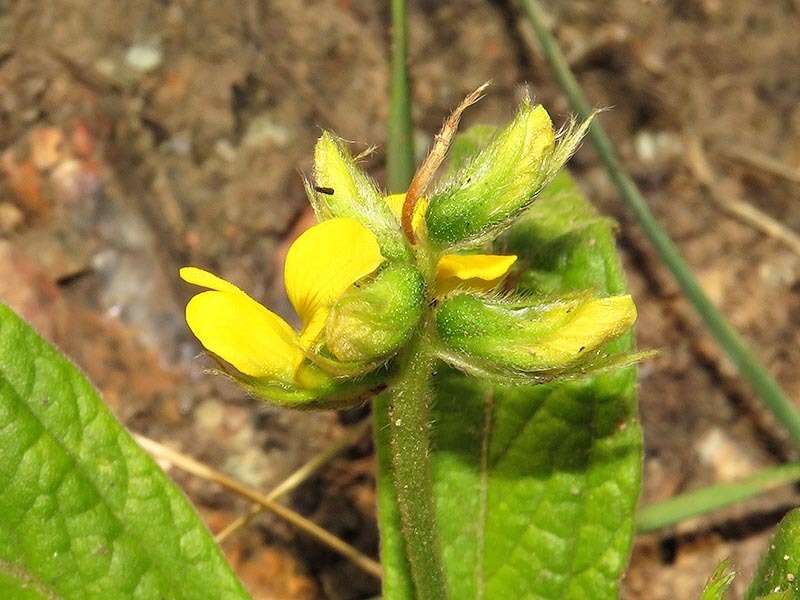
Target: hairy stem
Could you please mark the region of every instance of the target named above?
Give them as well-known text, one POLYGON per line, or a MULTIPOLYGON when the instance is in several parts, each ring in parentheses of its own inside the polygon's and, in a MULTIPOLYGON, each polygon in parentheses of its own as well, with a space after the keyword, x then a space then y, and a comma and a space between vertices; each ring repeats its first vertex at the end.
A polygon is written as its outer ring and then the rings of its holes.
MULTIPOLYGON (((759 361, 745 342, 709 299, 670 238, 657 221, 635 183, 622 167, 611 141, 596 119, 589 130, 589 136, 611 179, 626 204, 632 211, 662 260, 669 269, 710 332, 735 365, 742 378, 746 380, 779 422, 785 427, 796 443, 800 443, 800 412, 767 370, 759 361)), ((543 12, 537 0, 520 0, 554 76, 568 97, 573 108, 583 119, 591 113, 591 107, 555 39, 545 24, 543 12)))
POLYGON ((407 66, 407 24, 405 0, 391 0, 391 19, 392 25, 390 110, 387 137, 387 183, 390 192, 404 192, 414 173, 413 143, 408 71, 407 66))
POLYGON ((399 358, 398 373, 390 388, 389 425, 392 454, 392 469, 408 559, 418 598, 422 600, 443 600, 447 597, 445 577, 440 559, 430 458, 430 412, 433 393, 431 379, 435 358, 431 352, 425 333, 421 333, 399 358))

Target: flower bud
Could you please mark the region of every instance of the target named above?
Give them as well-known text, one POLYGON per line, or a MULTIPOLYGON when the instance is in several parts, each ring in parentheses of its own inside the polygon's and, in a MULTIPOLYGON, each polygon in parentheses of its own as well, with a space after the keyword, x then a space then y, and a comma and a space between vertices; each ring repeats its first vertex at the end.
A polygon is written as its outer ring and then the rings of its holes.
POLYGON ((355 219, 371 230, 378 240, 382 253, 386 258, 393 259, 409 258, 410 254, 403 238, 395 217, 374 183, 357 165, 355 161, 341 141, 326 131, 319 139, 315 148, 314 187, 306 181, 306 190, 312 205, 320 221, 335 217, 347 217, 355 219))
POLYGON ((442 358, 458 366, 473 365, 486 372, 518 374, 522 373, 537 377, 569 374, 570 371, 593 366, 592 361, 597 360, 602 346, 627 330, 636 320, 636 309, 631 297, 627 295, 602 298, 575 296, 548 302, 537 303, 524 300, 518 302, 496 301, 460 293, 444 301, 436 312, 436 327, 444 346, 442 358))
POLYGON ((445 180, 431 196, 426 218, 428 237, 431 242, 440 247, 478 244, 494 237, 533 202, 536 196, 562 166, 577 146, 588 125, 589 120, 578 127, 569 127, 563 135, 557 137, 547 111, 540 105, 533 105, 526 99, 522 104, 515 119, 455 174, 445 180))
POLYGON ((371 282, 353 288, 344 294, 332 308, 327 321, 325 336, 327 349, 337 360, 349 363, 375 361, 388 357, 407 341, 417 326, 424 306, 424 281, 418 271, 408 263, 392 262, 383 267, 371 282))

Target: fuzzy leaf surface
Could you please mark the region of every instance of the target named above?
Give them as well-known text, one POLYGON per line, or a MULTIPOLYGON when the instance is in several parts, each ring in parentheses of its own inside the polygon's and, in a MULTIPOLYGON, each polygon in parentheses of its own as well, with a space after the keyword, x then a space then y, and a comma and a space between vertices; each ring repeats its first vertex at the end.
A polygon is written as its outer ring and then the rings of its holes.
POLYGON ((795 509, 786 515, 779 525, 757 570, 747 594, 746 599, 782 597, 793 598, 800 596, 800 509, 795 509))
POLYGON ((0 598, 25 600, 58 598, 68 600, 249 598, 186 498, 112 416, 88 381, 65 357, 43 340, 6 306, 0 304, 0 521, 0 598))
MULTIPOLYGON (((433 470, 442 550, 451 599, 609 599, 618 597, 618 582, 627 566, 634 530, 633 516, 640 489, 642 453, 641 431, 637 419, 634 368, 619 369, 587 379, 532 386, 505 387, 489 385, 442 367, 434 380, 437 391, 433 417, 433 470)), ((609 221, 597 215, 567 174, 562 174, 544 190, 528 214, 499 241, 497 251, 518 254, 528 265, 519 278, 520 290, 544 296, 590 290, 601 295, 624 294, 625 284, 609 221)), ((384 566, 391 574, 383 593, 386 600, 405 600, 413 597, 401 551, 398 519, 385 509, 380 514, 382 534, 392 541, 391 547, 383 546, 384 566)), ((386 505, 391 492, 388 463, 380 460, 381 500, 386 505)), ((630 333, 606 347, 609 352, 628 351, 634 346, 630 333)))

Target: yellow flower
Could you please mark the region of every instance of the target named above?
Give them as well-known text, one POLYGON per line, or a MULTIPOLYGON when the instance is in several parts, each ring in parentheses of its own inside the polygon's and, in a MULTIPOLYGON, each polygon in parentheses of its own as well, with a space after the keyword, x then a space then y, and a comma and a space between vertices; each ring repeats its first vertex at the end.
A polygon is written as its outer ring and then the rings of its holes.
MULTIPOLYGON (((296 331, 280 317, 256 301, 236 286, 211 273, 195 267, 181 268, 180 275, 186 282, 208 289, 191 298, 186 308, 186 319, 190 328, 204 347, 245 375, 291 385, 300 382, 306 353, 315 343, 324 329, 331 308, 352 285, 376 271, 384 261, 376 236, 356 219, 339 217, 323 221, 304 232, 290 247, 285 263, 284 280, 287 294, 301 321, 300 332, 296 331)), ((500 283, 516 260, 516 255, 444 255, 437 264, 436 293, 442 294, 459 287, 488 290, 500 283)), ((397 215, 401 209, 404 195, 387 196, 387 202, 397 215)), ((416 228, 421 225, 426 203, 423 199, 414 220, 416 228)))
POLYGON ((258 378, 266 378, 289 384, 296 383, 305 352, 316 340, 322 330, 331 307, 353 284, 375 271, 384 260, 374 235, 356 220, 348 218, 334 218, 320 223, 307 230, 292 244, 287 255, 284 278, 287 293, 301 321, 301 331, 297 333, 280 317, 263 306, 234 285, 204 270, 194 267, 181 268, 180 275, 185 281, 209 289, 192 297, 186 308, 186 319, 189 326, 204 347, 246 375, 258 378))
MULTIPOLYGON (((458 288, 477 289, 487 291, 499 285, 517 259, 516 255, 472 254, 459 255, 455 254, 446 254, 438 261, 436 269, 436 294, 441 295, 458 288)), ((428 203, 427 199, 421 197, 416 206, 412 222, 415 232, 419 232, 422 226, 428 203)), ((405 193, 388 195, 385 199, 395 216, 400 220, 405 197, 405 193)))

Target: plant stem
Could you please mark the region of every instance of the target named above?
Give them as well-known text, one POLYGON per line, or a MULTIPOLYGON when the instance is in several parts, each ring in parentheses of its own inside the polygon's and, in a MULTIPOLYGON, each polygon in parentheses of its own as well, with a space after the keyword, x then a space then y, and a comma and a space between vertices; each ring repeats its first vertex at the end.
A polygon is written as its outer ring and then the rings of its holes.
MULTIPOLYGON (((400 547, 404 547, 417 597, 421 600, 446 600, 447 594, 444 573, 441 563, 436 525, 430 453, 430 414, 432 397, 431 378, 435 360, 428 347, 427 328, 423 328, 416 338, 398 358, 398 375, 383 396, 374 403, 374 433, 380 461, 383 466, 386 450, 390 450, 394 493, 397 500, 403 537, 402 541, 385 531, 381 533, 382 554, 395 557, 400 547), (388 433, 390 443, 386 449, 385 438, 388 433)), ((390 192, 404 192, 408 187, 415 172, 407 58, 407 16, 405 0, 391 0, 392 33, 390 111, 387 136, 387 185, 390 192)), ((394 503, 386 488, 383 472, 390 469, 379 466, 379 509, 391 517, 394 503)), ((383 589, 405 590, 406 584, 398 566, 388 572, 383 589)))
POLYGON ((408 559, 418 598, 422 600, 444 600, 447 596, 444 573, 440 560, 430 459, 430 412, 433 393, 431 379, 435 360, 424 329, 398 359, 398 373, 388 391, 390 399, 389 421, 392 455, 392 469, 408 559))
POLYGON ((405 191, 414 174, 414 164, 411 110, 407 64, 407 21, 405 0, 392 0, 391 5, 392 40, 391 45, 391 75, 390 108, 387 137, 387 186, 392 193, 405 191))
POLYGON ((638 512, 636 521, 638 533, 644 533, 673 525, 687 519, 705 514, 753 497, 780 486, 800 480, 800 463, 792 463, 765 469, 741 481, 714 485, 676 496, 665 501, 646 506, 638 512))
MULTIPOLYGON (((735 365, 739 372, 796 442, 800 442, 800 412, 790 399, 786 397, 776 381, 761 364, 746 344, 708 298, 666 232, 661 228, 636 185, 620 164, 611 141, 596 119, 589 130, 590 138, 609 175, 627 206, 632 210, 640 225, 662 259, 672 273, 688 299, 705 323, 710 332, 735 365)), ((537 0, 521 0, 539 43, 556 79, 568 97, 573 108, 581 117, 586 118, 591 112, 591 107, 562 53, 555 39, 545 25, 542 10, 537 0)))

